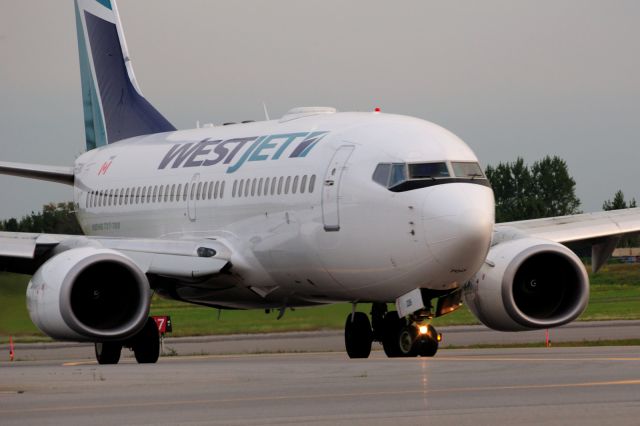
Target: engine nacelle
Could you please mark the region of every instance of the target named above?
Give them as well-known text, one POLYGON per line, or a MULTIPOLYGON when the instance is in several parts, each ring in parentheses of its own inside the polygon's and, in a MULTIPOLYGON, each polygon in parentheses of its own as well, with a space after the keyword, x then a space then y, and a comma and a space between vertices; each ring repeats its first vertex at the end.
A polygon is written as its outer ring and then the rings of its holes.
POLYGON ((30 316, 34 324, 43 332, 53 338, 61 340, 90 341, 123 340, 135 334, 143 327, 148 316, 150 300, 150 289, 146 276, 131 259, 113 250, 90 247, 83 247, 65 251, 55 256, 42 265, 30 281, 27 291, 27 304, 30 316))
POLYGON ((567 323, 577 318, 587 306, 589 297, 589 280, 583 264, 575 254, 563 245, 548 240, 533 238, 523 238, 499 243, 491 248, 486 262, 475 276, 464 286, 463 293, 465 303, 480 321, 490 328, 505 331, 518 331, 556 327, 567 323))

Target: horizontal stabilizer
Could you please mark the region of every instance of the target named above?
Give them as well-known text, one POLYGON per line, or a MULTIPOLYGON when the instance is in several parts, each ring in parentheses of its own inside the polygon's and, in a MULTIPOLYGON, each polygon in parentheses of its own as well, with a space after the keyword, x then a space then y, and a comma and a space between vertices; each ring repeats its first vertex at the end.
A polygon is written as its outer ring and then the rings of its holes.
POLYGON ((19 163, 7 162, 0 162, 0 174, 36 179, 72 185, 74 184, 74 171, 72 167, 51 166, 43 165, 19 163))

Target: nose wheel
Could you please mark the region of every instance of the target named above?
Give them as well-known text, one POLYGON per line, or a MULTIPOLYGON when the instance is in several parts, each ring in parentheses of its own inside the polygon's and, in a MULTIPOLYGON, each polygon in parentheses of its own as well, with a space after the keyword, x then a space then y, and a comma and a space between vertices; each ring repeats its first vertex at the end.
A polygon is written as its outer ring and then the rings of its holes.
POLYGON ((373 329, 366 314, 361 312, 355 312, 349 315, 345 324, 345 344, 347 352, 350 358, 367 358, 371 353, 372 340, 381 342, 385 353, 389 358, 402 357, 433 357, 438 349, 441 336, 431 324, 425 325, 406 318, 399 318, 396 311, 386 311, 386 307, 382 309, 378 306, 374 305, 372 312, 373 329))

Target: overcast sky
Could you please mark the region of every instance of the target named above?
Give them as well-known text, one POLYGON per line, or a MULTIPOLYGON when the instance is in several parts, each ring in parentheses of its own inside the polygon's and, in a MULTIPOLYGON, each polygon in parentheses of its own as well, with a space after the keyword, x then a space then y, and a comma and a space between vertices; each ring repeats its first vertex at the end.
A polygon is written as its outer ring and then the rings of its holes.
MULTIPOLYGON (((146 97, 178 128, 194 128, 196 121, 218 123, 262 118, 262 101, 266 102, 273 118, 296 106, 333 106, 341 110, 371 110, 378 105, 383 111, 419 117, 442 125, 460 136, 476 153, 484 165, 513 160, 520 155, 529 163, 548 155, 558 155, 567 161, 585 211, 600 210, 602 202, 621 188, 627 197, 640 198, 640 116, 640 2, 634 0, 472 1, 372 1, 120 0, 118 4, 137 77, 146 97)), ((73 1, 20 1, 0 0, 0 160, 71 166, 84 147, 83 123, 73 1)), ((70 187, 0 175, 0 218, 22 216, 50 201, 71 200, 70 187)))

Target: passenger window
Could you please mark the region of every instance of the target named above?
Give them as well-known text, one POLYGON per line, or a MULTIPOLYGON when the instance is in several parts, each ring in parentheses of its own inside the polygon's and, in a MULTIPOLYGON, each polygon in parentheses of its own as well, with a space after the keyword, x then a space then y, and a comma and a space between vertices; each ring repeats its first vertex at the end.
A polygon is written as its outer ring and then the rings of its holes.
POLYGON ((179 183, 177 187, 175 201, 179 202, 180 200, 182 188, 182 185, 180 184, 179 183))
POLYGON ((158 202, 162 202, 162 199, 164 191, 164 188, 161 184, 158 191, 158 196, 157 200, 158 202))
POLYGON ((255 177, 252 181, 251 190, 251 196, 255 196, 256 192, 257 180, 255 177))
POLYGON ((278 185, 277 194, 280 195, 281 195, 283 187, 283 179, 285 179, 281 176, 278 180, 278 185))
POLYGON ((264 178, 260 178, 258 182, 257 195, 260 196, 261 196, 262 193, 263 179, 264 178))
POLYGON ((142 187, 141 198, 141 203, 144 204, 146 200, 147 188, 148 187, 142 187))
POLYGON ((133 205, 134 204, 135 192, 135 188, 131 187, 130 189, 130 193, 129 204, 133 205))
POLYGON ((242 197, 243 193, 244 185, 244 180, 242 179, 240 179, 238 187, 238 197, 242 197))
POLYGON ((224 195, 225 181, 222 181, 220 185, 220 189, 219 196, 221 198, 223 198, 224 195))
POLYGON ((210 201, 211 200, 213 196, 214 182, 210 180, 208 188, 207 197, 210 201))
POLYGON ((192 183, 191 185, 189 198, 192 202, 195 198, 196 191, 197 185, 194 183, 192 183))
POLYGON ((268 177, 266 177, 264 183, 264 190, 263 194, 266 196, 269 195, 270 178, 268 177))
POLYGON ((295 176, 293 180, 292 189, 292 194, 295 194, 297 191, 298 182, 299 178, 298 176, 295 176))
POLYGON ((300 193, 304 193, 306 188, 307 179, 307 175, 304 175, 301 180, 300 187, 300 193))
POLYGON ((183 201, 187 201, 188 196, 189 184, 187 183, 185 183, 184 188, 183 197, 183 201))
POLYGON ((313 193, 314 191, 315 183, 316 179, 316 175, 312 175, 309 182, 309 193, 313 193))
POLYGON ((201 199, 202 189, 202 182, 198 182, 197 188, 196 199, 196 200, 200 200, 201 199))
POLYGON ((247 197, 249 196, 250 188, 250 183, 251 183, 250 179, 247 179, 245 183, 245 187, 244 196, 247 197))
POLYGON ((270 193, 272 196, 275 195, 276 191, 277 178, 275 177, 273 177, 271 182, 271 186, 270 193))
POLYGON ((218 181, 215 182, 215 187, 214 191, 213 198, 216 199, 218 198, 220 182, 218 181))
POLYGON ((124 204, 127 205, 128 205, 129 198, 130 188, 126 188, 125 191, 124 200, 124 204))
POLYGON ((284 190, 284 193, 287 194, 289 193, 289 189, 291 180, 291 178, 289 175, 286 179, 284 190))
POLYGON ((158 192, 158 186, 154 186, 153 189, 152 198, 152 202, 156 204, 158 192))

